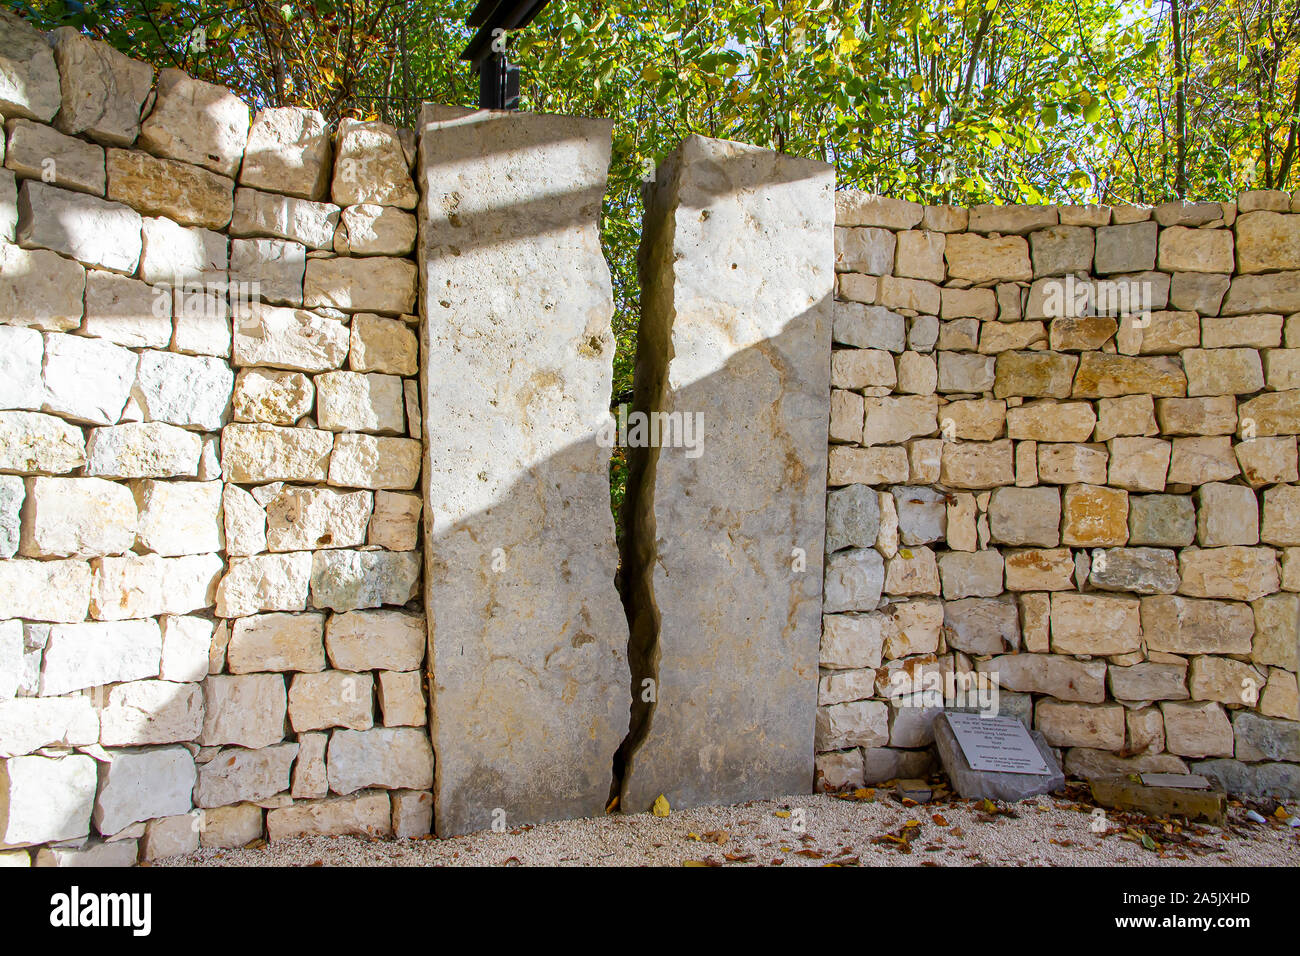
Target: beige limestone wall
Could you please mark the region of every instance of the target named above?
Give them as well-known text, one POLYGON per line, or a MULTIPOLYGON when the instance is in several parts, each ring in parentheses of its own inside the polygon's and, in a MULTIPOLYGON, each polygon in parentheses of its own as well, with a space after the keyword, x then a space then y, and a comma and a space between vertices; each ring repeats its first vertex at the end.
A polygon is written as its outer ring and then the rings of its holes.
POLYGON ((432 766, 423 683, 425 628, 420 596, 420 456, 415 309, 413 135, 383 125, 345 120, 331 129, 314 110, 250 108, 229 92, 166 68, 159 73, 65 27, 46 37, 0 11, 0 371, 0 861, 7 865, 127 864, 191 850, 311 833, 422 834, 430 829, 432 766))
POLYGON ((1243 793, 1300 793, 1300 714, 1297 703, 1297 649, 1300 614, 1300 506, 1296 437, 1300 430, 1300 194, 1255 191, 1231 203, 1175 203, 1154 207, 926 206, 846 191, 838 195, 826 578, 817 751, 819 787, 836 788, 923 774, 932 767, 930 721, 945 702, 988 709, 995 677, 999 712, 1017 715, 1046 735, 1073 776, 1194 768, 1243 793))

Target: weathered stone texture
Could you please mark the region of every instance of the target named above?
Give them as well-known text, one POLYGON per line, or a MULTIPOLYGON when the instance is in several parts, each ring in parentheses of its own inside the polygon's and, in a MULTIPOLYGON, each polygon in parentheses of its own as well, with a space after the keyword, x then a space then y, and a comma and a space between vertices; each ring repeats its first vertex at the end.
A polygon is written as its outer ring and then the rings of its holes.
MULTIPOLYGON (((426 511, 426 603, 441 609, 429 641, 438 783, 435 799, 438 833, 461 833, 489 826, 496 806, 517 822, 597 814, 608 800, 610 760, 628 731, 627 622, 613 583, 616 560, 608 500, 607 451, 597 443, 597 432, 607 420, 613 349, 611 285, 596 231, 610 150, 609 123, 548 116, 482 113, 426 106, 420 135, 422 192, 420 265, 423 293, 422 349, 427 372, 423 398, 426 500, 437 504, 426 511), (528 280, 501 286, 504 264, 527 271, 528 280), (524 237, 505 248, 498 240, 503 234, 524 237), (481 344, 469 352, 463 348, 467 335, 481 344), (498 436, 485 446, 483 428, 498 436)), ((329 761, 332 790, 375 782, 335 761, 347 746, 341 730, 333 735, 329 761)), ((405 733, 427 740, 422 729, 367 731, 370 735, 405 733)), ((432 780, 384 783, 427 790, 432 780)), ((832 254, 828 227, 823 257, 829 275, 832 254)), ((821 402, 830 390, 828 380, 815 391, 821 402)), ((820 556, 820 534, 807 543, 820 556)))

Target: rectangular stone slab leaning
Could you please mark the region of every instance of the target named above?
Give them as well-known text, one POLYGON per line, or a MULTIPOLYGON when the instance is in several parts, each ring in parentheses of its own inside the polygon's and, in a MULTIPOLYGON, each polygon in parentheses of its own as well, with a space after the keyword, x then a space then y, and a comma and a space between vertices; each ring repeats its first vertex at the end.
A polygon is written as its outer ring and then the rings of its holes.
POLYGON ((645 812, 661 792, 674 808, 729 803, 811 791, 818 673, 833 281, 834 172, 830 166, 738 144, 692 136, 661 165, 648 196, 640 266, 644 302, 635 383, 635 410, 677 415, 702 426, 694 441, 661 448, 631 449, 623 576, 633 635, 634 728, 623 753, 623 810, 645 812))
POLYGON ((608 484, 609 451, 596 437, 608 414, 614 349, 612 284, 597 229, 611 148, 611 121, 425 106, 420 130, 420 251, 426 579, 429 637, 431 732, 436 756, 435 831, 445 837, 489 827, 600 814, 608 800, 613 759, 628 727, 627 623, 615 585, 617 560, 608 484))

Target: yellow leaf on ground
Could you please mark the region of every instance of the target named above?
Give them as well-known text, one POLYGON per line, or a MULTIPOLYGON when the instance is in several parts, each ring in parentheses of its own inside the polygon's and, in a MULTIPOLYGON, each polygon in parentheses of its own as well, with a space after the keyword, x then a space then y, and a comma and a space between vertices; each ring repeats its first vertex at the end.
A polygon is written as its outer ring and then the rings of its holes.
POLYGON ((660 794, 653 803, 651 811, 654 816, 663 818, 669 816, 670 812, 670 807, 668 802, 664 795, 660 794))

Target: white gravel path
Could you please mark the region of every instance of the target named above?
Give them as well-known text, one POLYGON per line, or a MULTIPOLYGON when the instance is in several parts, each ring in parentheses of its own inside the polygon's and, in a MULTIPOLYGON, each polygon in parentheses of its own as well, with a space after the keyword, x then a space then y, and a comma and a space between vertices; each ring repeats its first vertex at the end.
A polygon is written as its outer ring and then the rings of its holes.
POLYGON ((1246 808, 1234 805, 1224 828, 1195 825, 1186 830, 1112 812, 1100 823, 1091 805, 1051 796, 1004 806, 1015 815, 985 813, 974 803, 962 801, 903 806, 888 792, 877 790, 871 800, 846 800, 826 795, 795 796, 782 800, 672 812, 667 818, 622 814, 524 827, 505 833, 486 832, 453 839, 373 840, 352 837, 296 839, 245 849, 204 849, 190 855, 154 862, 159 866, 485 866, 516 865, 609 866, 753 865, 822 866, 832 863, 872 866, 1072 866, 1125 865, 1148 866, 1300 866, 1300 830, 1271 819, 1262 825, 1245 819, 1246 808), (1157 850, 1145 849, 1130 824, 1156 837, 1157 850), (913 836, 904 844, 880 839, 884 833, 913 836))

